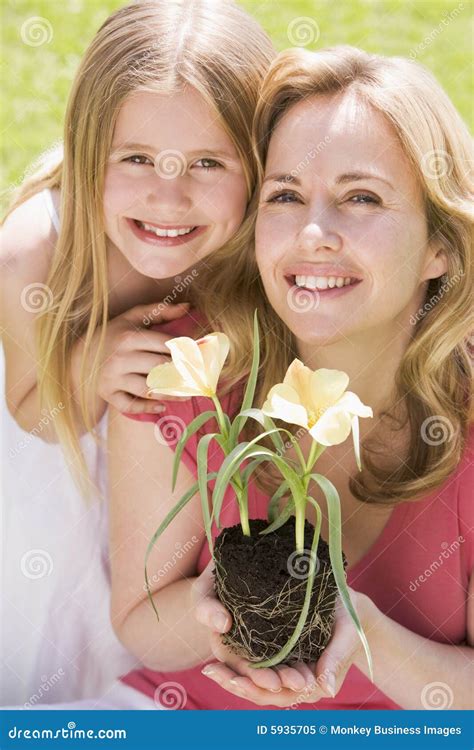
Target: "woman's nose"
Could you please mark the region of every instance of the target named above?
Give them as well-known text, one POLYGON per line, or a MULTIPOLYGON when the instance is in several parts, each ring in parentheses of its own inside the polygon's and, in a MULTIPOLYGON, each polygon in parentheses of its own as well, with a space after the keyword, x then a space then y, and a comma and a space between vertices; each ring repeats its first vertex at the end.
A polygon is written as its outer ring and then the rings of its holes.
POLYGON ((307 223, 305 225, 300 232, 300 242, 301 248, 309 252, 314 251, 320 248, 326 248, 337 251, 341 248, 342 243, 341 238, 335 229, 331 228, 328 223, 327 218, 322 217, 319 219, 313 219, 307 223))

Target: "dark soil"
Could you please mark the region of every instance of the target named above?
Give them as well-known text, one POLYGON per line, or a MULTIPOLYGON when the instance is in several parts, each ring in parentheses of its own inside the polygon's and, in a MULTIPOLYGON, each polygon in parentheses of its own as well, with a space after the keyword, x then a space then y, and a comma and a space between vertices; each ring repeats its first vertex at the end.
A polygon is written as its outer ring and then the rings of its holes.
MULTIPOLYGON (((254 662, 269 658, 277 654, 293 634, 304 601, 314 528, 309 522, 305 523, 305 554, 297 556, 295 550, 295 521, 293 516, 275 532, 263 536, 258 533, 269 525, 265 520, 250 520, 251 537, 244 537, 240 525, 223 529, 215 544, 215 585, 217 596, 233 615, 233 629, 223 636, 223 641, 235 652, 254 662)), ((291 664, 297 661, 316 661, 329 641, 334 620, 334 606, 337 593, 337 587, 332 573, 327 543, 320 536, 315 567, 315 575, 309 612, 304 629, 297 644, 282 663, 291 664)))

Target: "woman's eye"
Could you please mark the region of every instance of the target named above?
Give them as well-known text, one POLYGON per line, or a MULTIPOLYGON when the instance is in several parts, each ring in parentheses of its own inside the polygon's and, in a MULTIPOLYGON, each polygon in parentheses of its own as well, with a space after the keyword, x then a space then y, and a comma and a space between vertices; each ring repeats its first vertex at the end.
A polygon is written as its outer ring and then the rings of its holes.
POLYGON ((350 202, 358 204, 379 204, 380 200, 374 196, 369 194, 357 194, 350 197, 349 200, 350 202))
POLYGON ((209 158, 203 158, 195 162, 194 166, 197 166, 206 170, 210 170, 218 168, 223 165, 213 159, 209 158))
POLYGON ((147 164, 152 165, 153 163, 148 157, 141 155, 133 155, 126 158, 122 160, 125 162, 136 164, 147 164))
POLYGON ((285 203, 296 202, 297 198, 296 194, 291 192, 280 192, 270 197, 267 201, 269 203, 285 203))

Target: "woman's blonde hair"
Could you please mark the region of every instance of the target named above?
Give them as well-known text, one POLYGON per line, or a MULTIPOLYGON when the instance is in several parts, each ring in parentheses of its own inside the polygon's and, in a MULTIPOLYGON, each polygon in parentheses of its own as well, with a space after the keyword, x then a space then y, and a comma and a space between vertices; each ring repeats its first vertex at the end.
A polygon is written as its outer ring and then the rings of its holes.
MULTIPOLYGON (((254 125, 254 141, 262 172, 271 136, 283 115, 297 102, 319 95, 351 91, 382 113, 393 126, 421 184, 425 199, 428 236, 437 238, 447 254, 448 266, 447 277, 456 290, 450 292, 445 278, 430 280, 424 306, 414 323, 414 333, 396 374, 394 401, 382 415, 395 430, 408 425, 410 444, 405 454, 394 458, 373 437, 362 445, 364 471, 350 480, 351 493, 361 501, 389 504, 414 499, 441 485, 457 466, 463 452, 472 415, 472 352, 469 348, 469 337, 472 331, 472 176, 468 170, 472 159, 471 142, 468 131, 447 95, 428 71, 413 61, 368 54, 353 47, 341 46, 315 52, 290 49, 279 54, 267 73, 257 107, 254 125)), ((214 256, 208 275, 199 280, 206 292, 200 304, 209 321, 230 336, 232 356, 223 375, 231 386, 250 368, 253 311, 257 308, 262 332, 262 362, 256 400, 261 405, 270 387, 282 379, 291 361, 297 354, 293 336, 268 303, 258 271, 252 241, 231 256, 225 247, 214 256)))
MULTIPOLYGON (((81 417, 87 430, 93 431, 94 421, 87 404, 96 387, 97 374, 103 348, 108 312, 106 239, 102 211, 105 171, 119 108, 127 96, 136 91, 174 93, 189 85, 198 91, 213 108, 220 123, 233 142, 241 158, 250 197, 257 177, 257 164, 251 145, 252 120, 262 79, 275 53, 270 40, 257 22, 230 0, 145 0, 122 7, 105 21, 84 55, 72 87, 65 120, 63 157, 47 171, 41 170, 24 183, 10 210, 45 187, 61 189, 61 227, 47 284, 53 293, 54 305, 39 319, 38 334, 39 385, 42 404, 49 407, 61 402, 71 405, 71 352, 79 335, 85 340, 81 378, 81 417), (98 326, 102 326, 99 344, 90 367, 91 341, 98 326)), ((87 491, 88 479, 80 447, 75 415, 71 407, 62 411, 55 421, 57 432, 82 488, 87 491)), ((232 242, 240 244, 237 234, 232 242)))

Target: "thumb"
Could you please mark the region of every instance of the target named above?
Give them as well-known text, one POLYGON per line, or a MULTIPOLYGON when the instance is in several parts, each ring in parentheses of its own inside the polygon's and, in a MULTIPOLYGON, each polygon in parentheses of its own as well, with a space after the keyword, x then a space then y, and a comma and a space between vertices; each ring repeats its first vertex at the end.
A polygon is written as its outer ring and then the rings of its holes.
POLYGON ((186 302, 175 304, 171 304, 164 302, 156 302, 145 305, 139 305, 132 308, 125 313, 125 317, 132 322, 136 324, 140 323, 144 326, 148 326, 176 319, 188 312, 191 303, 186 302))
POLYGON ((229 613, 222 603, 217 599, 214 588, 214 579, 213 570, 214 562, 212 558, 209 563, 199 577, 197 578, 192 587, 192 597, 195 609, 195 615, 197 620, 202 624, 209 627, 218 632, 223 633, 228 631, 231 627, 232 623, 232 619, 229 613))
POLYGON ((359 646, 359 637, 355 627, 341 600, 339 598, 336 605, 336 615, 335 624, 332 636, 323 653, 317 663, 316 674, 317 681, 326 692, 333 698, 337 694, 353 661, 354 656, 359 646))

